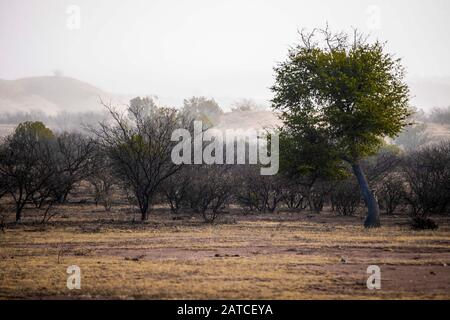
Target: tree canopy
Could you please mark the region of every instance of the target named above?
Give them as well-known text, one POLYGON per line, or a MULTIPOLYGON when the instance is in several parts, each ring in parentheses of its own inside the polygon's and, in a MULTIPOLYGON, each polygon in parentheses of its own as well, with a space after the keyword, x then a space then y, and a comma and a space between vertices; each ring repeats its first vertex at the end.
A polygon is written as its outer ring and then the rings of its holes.
POLYGON ((294 154, 294 156, 283 156, 288 160, 285 166, 320 170, 326 173, 337 173, 343 160, 350 164, 360 184, 361 191, 370 210, 365 226, 379 226, 378 207, 359 164, 360 160, 375 153, 383 143, 385 137, 394 138, 408 122, 408 117, 411 112, 409 106, 409 89, 404 80, 405 71, 399 60, 391 54, 385 52, 384 44, 378 41, 370 43, 360 34, 355 31, 352 37, 345 33, 332 33, 328 28, 324 30, 317 29, 310 33, 302 32, 300 44, 290 49, 288 59, 275 67, 276 80, 272 88, 274 95, 272 102, 275 109, 281 112, 281 118, 284 124, 280 141, 284 142, 281 153, 294 154))

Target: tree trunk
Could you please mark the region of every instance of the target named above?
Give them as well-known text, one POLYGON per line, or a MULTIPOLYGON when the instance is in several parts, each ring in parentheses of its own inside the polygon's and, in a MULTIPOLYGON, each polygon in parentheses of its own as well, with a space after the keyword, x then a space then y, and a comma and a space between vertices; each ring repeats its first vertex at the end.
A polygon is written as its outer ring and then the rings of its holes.
POLYGON ((355 161, 352 166, 353 171, 358 181, 359 186, 368 210, 367 216, 364 222, 364 226, 367 228, 375 228, 380 227, 379 208, 378 203, 373 193, 370 189, 367 180, 363 171, 359 163, 355 161))
POLYGON ((16 216, 15 220, 17 223, 21 222, 22 210, 23 206, 20 204, 16 204, 16 216))
POLYGON ((140 206, 141 216, 141 221, 145 221, 148 220, 148 214, 149 204, 149 200, 146 198, 144 198, 140 206))
POLYGON ((141 220, 142 222, 148 220, 148 212, 150 201, 150 199, 144 191, 138 190, 135 194, 138 204, 139 210, 141 214, 141 220))
POLYGON ((148 220, 148 204, 144 203, 141 207, 140 209, 141 213, 141 221, 145 221, 148 220))

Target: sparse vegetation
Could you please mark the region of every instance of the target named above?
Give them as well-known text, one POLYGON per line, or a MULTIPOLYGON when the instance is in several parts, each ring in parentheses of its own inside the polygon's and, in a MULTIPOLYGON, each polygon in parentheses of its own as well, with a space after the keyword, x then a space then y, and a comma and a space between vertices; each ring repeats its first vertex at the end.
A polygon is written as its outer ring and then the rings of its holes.
POLYGON ((355 181, 348 179, 341 181, 337 182, 334 186, 331 193, 331 199, 332 205, 334 209, 339 214, 344 216, 353 215, 355 214, 359 206, 361 199, 359 189, 355 181))
POLYGON ((398 225, 408 219, 383 218, 383 227, 374 232, 366 230, 360 226, 360 217, 338 217, 328 212, 313 216, 283 212, 274 216, 266 214, 242 216, 240 210, 228 212, 229 219, 235 218, 239 223, 206 225, 200 215, 180 214, 181 220, 173 220, 169 209, 157 209, 151 224, 134 224, 129 221, 130 212, 124 211, 126 205, 121 205, 109 212, 96 212, 93 203, 66 207, 70 222, 60 215, 44 229, 35 226, 32 220, 40 217, 31 213, 24 218, 21 226, 11 225, 0 237, 0 298, 65 298, 93 299, 106 298, 129 299, 238 299, 302 299, 334 298, 363 299, 448 299, 450 256, 448 252, 449 234, 449 222, 447 218, 439 218, 440 229, 416 231, 398 225), (387 280, 376 294, 366 288, 366 267, 372 264, 380 265, 387 280), (81 290, 68 290, 65 286, 67 278, 66 269, 68 265, 79 265, 82 271, 81 290), (348 263, 341 263, 343 256, 348 263))
POLYGON ((415 225, 421 225, 431 214, 444 214, 450 212, 450 143, 446 142, 428 147, 412 153, 407 156, 404 161, 402 166, 405 178, 408 184, 407 193, 406 191, 405 199, 409 205, 411 216, 420 222, 415 225))
MULTIPOLYGON (((268 98, 250 89, 255 99, 236 100, 225 90, 219 100, 199 95, 185 99, 179 106, 170 95, 181 88, 182 82, 158 71, 158 60, 171 51, 173 27, 161 42, 152 42, 152 49, 164 46, 164 55, 156 52, 144 60, 152 62, 143 66, 135 64, 146 52, 146 41, 134 46, 138 34, 123 42, 129 50, 117 50, 101 66, 103 71, 116 56, 133 53, 125 79, 146 79, 148 87, 160 91, 164 83, 174 80, 160 101, 157 95, 132 98, 127 105, 99 89, 55 71, 54 77, 38 77, 0 81, 0 102, 9 109, 32 110, 37 104, 50 113, 35 111, 0 114, 0 299, 36 299, 59 298, 90 299, 342 299, 450 299, 450 129, 450 107, 414 111, 402 61, 386 51, 386 44, 358 33, 332 32, 327 28, 300 32, 300 43, 290 48, 287 59, 274 67, 275 79, 272 88, 271 112, 264 107, 268 98), (382 290, 369 290, 368 266, 382 269, 382 290), (82 269, 81 289, 66 289, 68 272, 82 269), (100 104, 104 110, 93 109, 100 104)), ((251 82, 248 76, 263 59, 251 59, 255 52, 278 52, 260 45, 257 51, 239 41, 228 47, 219 27, 208 31, 218 35, 216 42, 210 37, 186 38, 164 62, 175 62, 167 71, 186 67, 183 57, 189 57, 190 73, 184 70, 184 79, 207 79, 191 72, 212 69, 208 81, 222 85, 235 76, 237 85, 251 82), (227 54, 227 69, 241 53, 235 48, 249 50, 238 66, 247 65, 244 71, 219 74, 215 64, 227 54), (203 39, 215 51, 201 53, 203 39)), ((202 88, 183 88, 183 92, 220 92, 209 86, 202 88)), ((186 30, 197 30, 194 19, 189 19, 186 30)), ((149 30, 135 23, 133 33, 149 30)), ((268 79, 262 76, 251 85, 259 86, 268 79)), ((124 89, 140 91, 131 83, 124 89)), ((106 31, 102 44, 110 40, 106 31)), ((79 74, 88 74, 86 65, 79 74)))
POLYGON ((115 110, 110 106, 106 106, 110 112, 114 122, 113 125, 102 123, 100 129, 93 131, 97 138, 99 144, 111 160, 112 169, 122 185, 133 193, 135 202, 138 206, 142 221, 148 220, 148 213, 153 200, 163 182, 180 169, 180 165, 175 165, 171 160, 171 152, 175 142, 171 141, 171 135, 174 130, 183 126, 183 119, 175 109, 158 107, 148 103, 136 103, 129 107, 127 117, 115 110))

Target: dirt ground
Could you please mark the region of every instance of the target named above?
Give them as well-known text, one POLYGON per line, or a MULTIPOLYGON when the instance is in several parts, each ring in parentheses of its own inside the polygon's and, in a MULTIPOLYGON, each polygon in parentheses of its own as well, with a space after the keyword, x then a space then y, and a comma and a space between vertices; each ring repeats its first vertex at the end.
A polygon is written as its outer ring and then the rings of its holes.
POLYGON ((275 214, 244 215, 235 208, 215 224, 205 224, 200 217, 188 214, 176 215, 170 214, 167 209, 154 209, 147 223, 133 222, 134 216, 126 206, 116 208, 109 214, 91 204, 73 204, 57 208, 60 213, 45 226, 40 224, 38 214, 27 210, 22 225, 9 224, 3 234, 0 230, 0 299, 40 298, 87 299, 283 299, 450 299, 450 218, 438 217, 439 229, 434 231, 412 231, 405 216, 382 217, 383 228, 366 231, 362 226, 362 216, 340 217, 330 213, 286 212, 275 214), (381 290, 369 290, 366 286, 368 265, 378 265, 381 269, 381 290), (66 285, 68 275, 66 271, 71 264, 81 268, 81 290, 69 290, 66 285))

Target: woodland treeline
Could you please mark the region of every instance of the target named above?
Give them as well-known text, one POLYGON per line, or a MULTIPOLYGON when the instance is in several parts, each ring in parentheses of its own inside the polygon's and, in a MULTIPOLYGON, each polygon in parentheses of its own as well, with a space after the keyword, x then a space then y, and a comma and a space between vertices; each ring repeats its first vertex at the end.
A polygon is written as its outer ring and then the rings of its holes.
MULTIPOLYGON (((90 133, 68 132, 53 132, 41 122, 31 121, 20 123, 13 133, 3 139, 0 148, 0 194, 4 212, 14 204, 16 222, 21 220, 28 210, 42 212, 42 223, 46 222, 58 212, 57 207, 71 201, 71 195, 82 185, 88 185, 92 201, 110 211, 125 197, 141 215, 141 220, 147 220, 152 206, 158 204, 166 205, 174 215, 185 213, 198 214, 207 222, 212 222, 229 212, 230 207, 241 208, 242 214, 268 214, 281 211, 301 212, 330 210, 338 215, 353 215, 364 210, 365 206, 356 180, 351 173, 351 168, 343 166, 344 174, 334 177, 325 177, 314 171, 306 175, 292 175, 290 169, 282 166, 280 174, 272 176, 262 176, 257 165, 174 165, 170 157, 171 149, 175 143, 169 139, 174 128, 189 127, 194 119, 204 119, 205 115, 199 105, 207 105, 211 109, 211 102, 204 98, 195 98, 181 110, 158 107, 150 99, 138 98, 131 102, 127 111, 123 114, 109 107, 110 119, 91 129, 90 133)), ((428 219, 430 215, 450 214, 450 141, 432 144, 413 151, 387 143, 374 155, 364 160, 362 165, 379 203, 383 215, 405 214, 411 216, 415 227, 435 227, 434 223, 428 219)))
MULTIPOLYGON (((431 143, 427 137, 423 114, 415 113, 409 102, 410 94, 401 60, 386 52, 384 43, 377 41, 370 43, 356 29, 353 34, 335 33, 327 28, 300 33, 300 43, 290 48, 287 59, 275 66, 272 106, 283 124, 275 129, 279 137, 280 172, 273 176, 263 176, 256 165, 176 165, 171 158, 172 149, 178 143, 170 139, 175 129, 183 128, 192 131, 194 120, 201 120, 207 129, 217 124, 223 111, 213 99, 195 97, 185 100, 181 110, 156 105, 150 97, 133 99, 124 112, 104 103, 108 116, 105 120, 86 126, 85 133, 53 132, 41 121, 28 121, 20 123, 12 134, 5 138, 0 147, 0 195, 14 201, 17 222, 21 220, 24 209, 33 208, 44 210, 43 222, 50 219, 52 207, 66 203, 79 183, 90 183, 95 201, 110 210, 115 202, 115 195, 122 194, 140 211, 142 221, 147 220, 153 204, 167 203, 174 215, 187 210, 200 215, 208 222, 214 221, 224 213, 230 205, 240 205, 243 213, 270 212, 286 209, 299 211, 308 210, 320 212, 327 208, 339 215, 351 215, 366 209, 365 228, 376 228, 381 225, 380 215, 404 212, 412 216, 413 226, 419 228, 436 228, 436 224, 428 216, 450 213, 450 141, 431 143)), ((436 108, 428 117, 437 122, 447 123, 449 110, 436 108)), ((232 111, 245 112, 253 107, 248 101, 232 111)))

